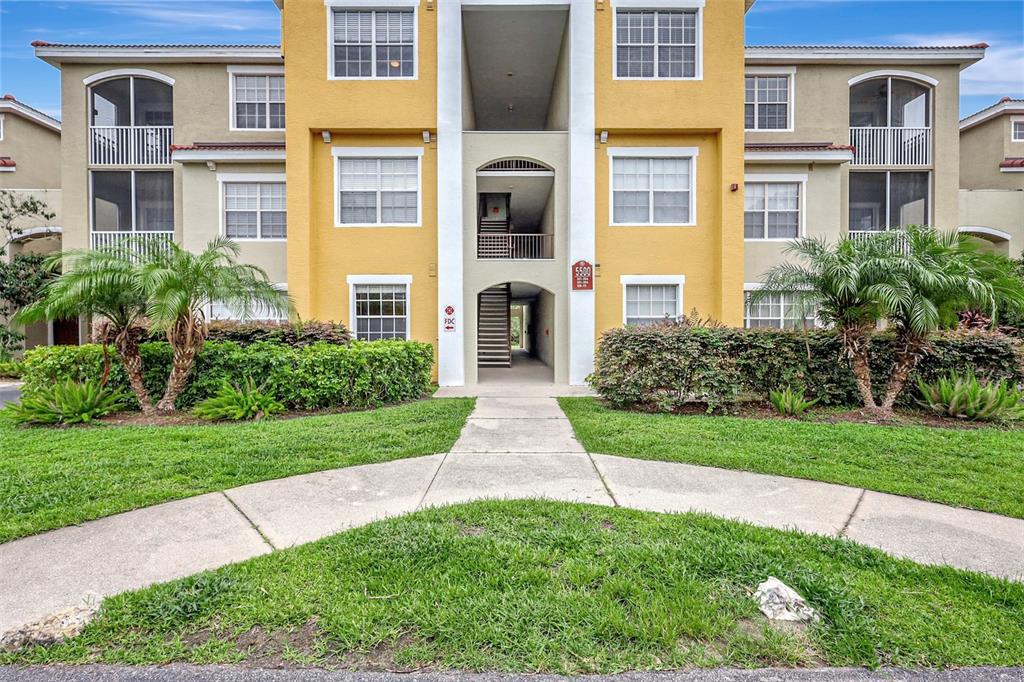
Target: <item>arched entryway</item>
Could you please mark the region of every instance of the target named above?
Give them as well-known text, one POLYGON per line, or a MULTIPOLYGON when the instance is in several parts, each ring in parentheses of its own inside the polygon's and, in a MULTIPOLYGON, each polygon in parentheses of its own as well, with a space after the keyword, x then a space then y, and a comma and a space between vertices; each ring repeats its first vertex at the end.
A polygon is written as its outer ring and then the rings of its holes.
POLYGON ((554 294, 543 287, 527 282, 502 282, 486 288, 477 294, 477 320, 476 351, 478 382, 550 383, 554 381, 556 350, 556 314, 554 294))

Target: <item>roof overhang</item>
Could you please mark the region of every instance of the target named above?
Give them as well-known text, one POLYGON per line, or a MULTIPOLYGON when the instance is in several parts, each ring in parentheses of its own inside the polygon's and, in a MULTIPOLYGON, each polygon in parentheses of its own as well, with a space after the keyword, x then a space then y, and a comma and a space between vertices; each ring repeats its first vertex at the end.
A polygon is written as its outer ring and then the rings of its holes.
POLYGON ((962 226, 957 229, 959 233, 967 234, 992 242, 1004 242, 1009 241, 1013 238, 1011 234, 1002 230, 983 226, 962 226))
POLYGON ((776 163, 819 163, 838 164, 852 162, 854 151, 852 147, 825 143, 767 143, 747 143, 744 156, 745 162, 754 164, 761 163, 765 164, 776 163))
POLYGON ((986 108, 961 120, 959 126, 961 132, 981 124, 990 119, 1006 114, 1024 114, 1024 100, 1006 100, 986 108))
POLYGON ((0 113, 9 113, 20 116, 40 125, 57 133, 61 133, 61 122, 46 115, 13 99, 2 98, 0 101, 0 113))
POLYGON ((266 45, 240 46, 220 45, 76 45, 39 43, 33 43, 38 58, 58 68, 63 63, 116 63, 120 62, 143 63, 185 63, 190 62, 213 63, 262 63, 283 64, 280 46, 266 45))
POLYGON ((951 47, 863 46, 747 46, 745 52, 746 63, 771 65, 800 63, 823 64, 835 63, 842 64, 884 64, 888 65, 905 64, 956 64, 962 69, 981 60, 984 56, 988 44, 980 43, 978 45, 951 47))
POLYGON ((263 163, 284 162, 286 158, 284 144, 253 144, 247 145, 243 143, 236 145, 225 143, 202 143, 186 147, 171 147, 171 161, 182 163, 227 162, 238 163, 263 163))

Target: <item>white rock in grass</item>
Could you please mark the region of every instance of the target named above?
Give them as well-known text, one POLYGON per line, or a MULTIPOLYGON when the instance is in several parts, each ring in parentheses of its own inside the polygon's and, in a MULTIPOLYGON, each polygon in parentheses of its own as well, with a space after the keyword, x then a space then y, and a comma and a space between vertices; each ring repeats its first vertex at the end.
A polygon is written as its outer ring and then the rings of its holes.
POLYGON ((98 611, 98 603, 88 602, 83 605, 69 608, 53 613, 39 620, 8 631, 0 635, 0 651, 13 651, 37 645, 48 646, 78 636, 89 622, 94 618, 98 611))
POLYGON ((798 622, 806 623, 819 621, 819 617, 813 608, 794 590, 775 577, 770 577, 759 585, 754 595, 759 604, 760 611, 771 620, 798 622))

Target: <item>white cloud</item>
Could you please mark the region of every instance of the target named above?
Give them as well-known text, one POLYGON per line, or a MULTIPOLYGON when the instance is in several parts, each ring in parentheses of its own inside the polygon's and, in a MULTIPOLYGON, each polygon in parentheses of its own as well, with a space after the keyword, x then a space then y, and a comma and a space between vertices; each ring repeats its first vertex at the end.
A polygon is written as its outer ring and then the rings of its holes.
POLYGON ((269 2, 246 0, 213 1, 195 0, 180 0, 170 3, 159 0, 78 0, 76 6, 87 5, 120 17, 130 18, 164 31, 185 27, 195 30, 220 30, 236 32, 253 31, 275 32, 279 29, 280 21, 279 13, 269 2))
POLYGON ((1024 47, 1019 38, 1000 33, 986 35, 969 33, 946 33, 928 34, 907 33, 886 36, 884 40, 886 44, 933 46, 971 45, 983 42, 990 44, 984 59, 961 72, 961 94, 999 96, 1024 94, 1024 47))

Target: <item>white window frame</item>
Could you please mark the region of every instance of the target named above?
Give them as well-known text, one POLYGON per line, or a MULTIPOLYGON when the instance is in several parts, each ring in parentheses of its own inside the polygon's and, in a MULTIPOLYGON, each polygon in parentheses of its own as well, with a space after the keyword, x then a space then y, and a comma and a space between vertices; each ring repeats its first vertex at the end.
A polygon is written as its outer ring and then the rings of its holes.
POLYGON ((676 320, 681 317, 684 309, 685 275, 620 275, 620 282, 622 293, 622 323, 624 327, 627 323, 627 291, 629 286, 640 285, 673 285, 677 287, 678 293, 676 307, 676 320))
MULTIPOLYGON (((333 147, 332 152, 332 162, 334 166, 334 216, 333 220, 335 228, 362 228, 366 227, 403 228, 422 227, 423 200, 422 183, 422 157, 424 151, 422 147, 333 147), (340 223, 340 217, 340 158, 380 159, 387 158, 411 158, 416 157, 417 163, 417 218, 415 223, 340 223)), ((378 200, 378 216, 381 207, 378 200)))
POLYGON ((4 141, 5 131, 5 115, 2 113, 0 113, 0 141, 4 141))
POLYGON ((175 202, 177 198, 174 186, 172 170, 160 168, 149 169, 145 168, 121 168, 103 169, 89 168, 88 173, 88 195, 89 233, 114 234, 121 234, 133 236, 151 234, 177 234, 177 227, 178 213, 175 202), (96 230, 95 225, 95 197, 93 180, 97 172, 126 172, 130 174, 132 230, 128 231, 96 230), (138 220, 137 209, 136 178, 138 173, 169 173, 172 177, 172 215, 174 225, 171 230, 159 231, 145 231, 136 229, 138 220))
MULTIPOLYGON (((284 76, 284 66, 236 65, 229 65, 227 69, 229 84, 229 130, 240 132, 283 132, 286 128, 239 128, 236 124, 236 76, 284 76)), ((269 101, 268 99, 267 120, 269 124, 269 101)))
MULTIPOLYGON (((764 184, 798 184, 799 188, 798 207, 798 236, 793 238, 747 238, 744 234, 744 241, 751 242, 790 242, 806 236, 805 220, 806 212, 806 201, 808 174, 787 174, 766 173, 762 174, 745 174, 743 183, 764 184)), ((765 224, 767 232, 767 220, 765 224)))
MULTIPOLYGON (((609 147, 607 152, 609 157, 607 166, 608 172, 608 222, 611 227, 656 227, 660 228, 687 227, 693 227, 697 225, 697 217, 698 203, 696 195, 699 151, 699 147, 609 147), (619 158, 686 158, 690 158, 690 185, 689 190, 690 204, 689 221, 684 223, 657 223, 653 222, 639 223, 614 223, 614 159, 619 158)), ((653 200, 650 209, 653 213, 653 200)))
MULTIPOLYGON (((757 128, 757 102, 755 105, 754 128, 745 128, 745 132, 793 132, 795 128, 795 92, 796 67, 770 67, 746 66, 744 77, 786 77, 788 82, 787 89, 787 126, 783 128, 757 128)), ((744 100, 744 113, 747 102, 744 100)), ((756 98, 756 82, 755 84, 755 100, 756 98)))
MULTIPOLYGON (((1024 117, 1012 117, 1010 122, 1011 130, 1011 142, 1024 142, 1024 117), (1020 126, 1020 133, 1018 136, 1018 126, 1020 126)), ((0 125, 0 139, 2 139, 2 125, 0 125)))
MULTIPOLYGON (((418 23, 419 15, 419 0, 325 0, 327 33, 327 80, 332 81, 405 81, 418 80, 418 69, 420 60, 418 23), (336 76, 334 72, 334 12, 347 10, 360 11, 380 11, 411 10, 413 14, 413 74, 409 76, 383 77, 374 75, 368 76, 336 76)), ((373 49, 373 62, 375 71, 376 53, 373 49)), ((376 46, 374 33, 374 47, 376 46)))
MULTIPOLYGON (((804 329, 804 326, 796 327, 785 327, 785 318, 780 318, 781 327, 749 327, 750 318, 749 313, 748 296, 755 291, 764 287, 763 283, 757 282, 746 282, 744 285, 744 308, 743 329, 804 329)), ((809 328, 814 329, 822 327, 820 320, 815 312, 812 324, 809 328)), ((775 319, 773 318, 756 318, 759 319, 775 319)), ((811 318, 803 318, 806 321, 811 318)))
MULTIPOLYGON (((703 49, 704 45, 703 18, 705 0, 612 0, 612 30, 611 34, 612 50, 611 74, 613 80, 636 81, 703 81, 703 49), (651 77, 620 77, 617 73, 617 57, 618 43, 616 33, 617 17, 619 10, 628 11, 696 11, 696 20, 695 75, 690 77, 660 77, 656 76, 658 63, 656 47, 655 66, 655 75, 651 77)), ((655 31, 657 31, 657 22, 655 18, 655 31)))
MULTIPOLYGON (((285 185, 287 198, 286 173, 217 173, 219 204, 219 235, 237 242, 262 242, 267 243, 287 241, 287 236, 282 238, 277 237, 265 238, 258 236, 254 238, 242 238, 228 237, 226 231, 225 185, 235 183, 276 183, 285 185)), ((257 214, 258 235, 262 234, 261 211, 258 207, 257 214)), ((287 220, 287 203, 285 211, 287 220)))
POLYGON ((882 173, 886 175, 884 202, 881 208, 885 210, 879 212, 885 216, 885 226, 878 230, 854 230, 850 228, 849 220, 850 216, 850 208, 868 208, 874 210, 875 205, 863 202, 850 202, 846 212, 847 228, 847 234, 875 233, 902 228, 904 226, 889 226, 889 221, 891 208, 890 204, 891 188, 891 178, 892 174, 909 173, 924 173, 928 174, 927 193, 927 203, 928 213, 926 225, 932 225, 934 217, 933 188, 935 177, 933 170, 929 169, 896 170, 888 168, 883 170, 874 170, 852 171, 849 175, 857 173, 882 173))
POLYGON ((354 338, 358 338, 356 314, 356 301, 355 297, 357 285, 382 285, 405 286, 406 292, 406 323, 405 340, 411 339, 412 320, 411 285, 414 278, 411 274, 396 275, 378 274, 368 275, 348 275, 346 280, 349 290, 349 316, 350 330, 354 338))
MULTIPOLYGON (((207 305, 204 312, 208 321, 234 321, 242 323, 251 322, 263 322, 267 321, 278 322, 288 320, 288 316, 269 318, 243 318, 235 316, 235 311, 231 311, 223 304, 219 302, 215 302, 207 305), (213 317, 215 306, 218 306, 228 312, 232 316, 224 317, 213 317)), ((287 293, 287 283, 273 283, 272 286, 279 291, 287 293)))

